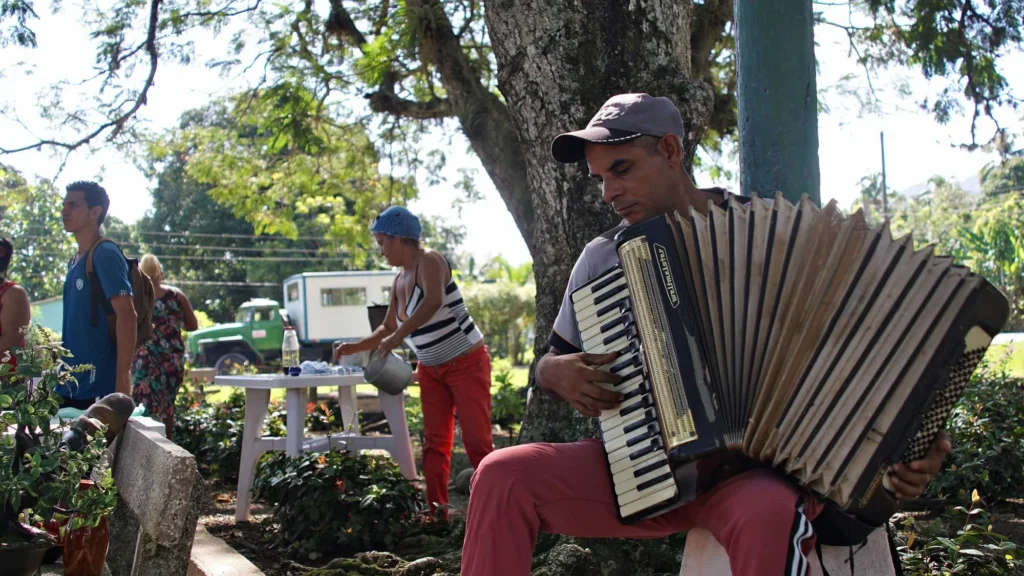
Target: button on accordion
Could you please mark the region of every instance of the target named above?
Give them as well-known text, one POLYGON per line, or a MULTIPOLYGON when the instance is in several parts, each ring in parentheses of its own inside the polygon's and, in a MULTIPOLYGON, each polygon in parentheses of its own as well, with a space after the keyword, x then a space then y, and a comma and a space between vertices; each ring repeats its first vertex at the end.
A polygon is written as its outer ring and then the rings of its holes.
POLYGON ((832 203, 820 209, 805 197, 795 205, 778 195, 772 203, 756 197, 742 203, 732 198, 724 209, 710 202, 708 213, 662 215, 623 229, 614 239, 620 263, 572 292, 571 298, 584 352, 617 354, 614 361, 600 368, 621 375, 619 384, 600 384, 625 396, 619 406, 600 415, 600 431, 623 524, 659 515, 696 497, 699 476, 708 477, 716 456, 739 453, 756 463, 773 467, 822 498, 830 499, 844 509, 863 505, 881 485, 889 487, 887 473, 892 464, 922 459, 990 344, 1010 316, 1007 298, 986 280, 929 248, 915 249, 911 236, 894 239, 887 225, 871 227, 860 211, 846 217, 832 203))

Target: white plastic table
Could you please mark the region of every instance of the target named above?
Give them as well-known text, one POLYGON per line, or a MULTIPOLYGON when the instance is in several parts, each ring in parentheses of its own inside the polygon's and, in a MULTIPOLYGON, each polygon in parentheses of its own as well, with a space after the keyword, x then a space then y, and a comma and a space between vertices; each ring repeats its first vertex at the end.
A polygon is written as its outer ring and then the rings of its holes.
POLYGON ((215 384, 242 388, 246 391, 245 420, 241 436, 241 454, 235 516, 236 521, 248 520, 250 516, 251 494, 256 464, 264 452, 284 450, 289 456, 296 456, 305 451, 384 449, 397 461, 403 476, 412 481, 417 478, 404 406, 404 395, 392 395, 379 391, 379 402, 392 432, 391 436, 360 436, 357 414, 356 386, 366 383, 363 374, 335 375, 305 374, 297 376, 277 374, 235 376, 219 375, 214 378, 215 384), (343 432, 321 437, 305 437, 306 400, 304 392, 312 387, 337 387, 339 407, 342 415, 343 432), (285 438, 263 437, 262 433, 269 406, 271 389, 286 389, 286 434, 285 438))

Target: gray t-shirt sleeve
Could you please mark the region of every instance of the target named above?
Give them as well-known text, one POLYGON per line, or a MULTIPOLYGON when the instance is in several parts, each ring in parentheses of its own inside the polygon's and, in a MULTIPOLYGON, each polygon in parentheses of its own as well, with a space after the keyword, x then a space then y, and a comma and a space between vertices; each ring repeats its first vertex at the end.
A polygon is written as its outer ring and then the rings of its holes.
POLYGON ((590 277, 587 261, 587 252, 585 249, 576 262, 571 272, 569 279, 558 314, 555 320, 549 341, 551 346, 563 353, 573 353, 581 351, 582 344, 579 339, 577 326, 571 300, 571 293, 580 286, 586 283, 590 277))

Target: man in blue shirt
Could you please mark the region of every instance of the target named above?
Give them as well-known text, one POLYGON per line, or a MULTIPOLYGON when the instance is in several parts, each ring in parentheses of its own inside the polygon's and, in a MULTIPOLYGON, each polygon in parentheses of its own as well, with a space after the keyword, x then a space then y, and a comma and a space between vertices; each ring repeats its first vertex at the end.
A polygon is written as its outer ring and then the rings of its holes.
POLYGON ((104 297, 108 298, 116 317, 116 342, 110 335, 104 307, 98 301, 96 326, 91 324, 91 286, 86 274, 86 255, 101 237, 100 228, 109 207, 109 198, 104 188, 94 182, 73 182, 67 186, 62 212, 64 228, 75 236, 79 249, 69 265, 63 292, 63 344, 74 356, 67 361, 72 366, 84 364, 93 365, 93 370, 76 374, 77 386, 60 386, 57 391, 64 399, 61 405, 84 409, 99 399, 114 392, 132 395, 131 364, 135 354, 136 332, 136 317, 127 262, 117 246, 108 242, 100 244, 93 253, 93 270, 98 279, 104 297))

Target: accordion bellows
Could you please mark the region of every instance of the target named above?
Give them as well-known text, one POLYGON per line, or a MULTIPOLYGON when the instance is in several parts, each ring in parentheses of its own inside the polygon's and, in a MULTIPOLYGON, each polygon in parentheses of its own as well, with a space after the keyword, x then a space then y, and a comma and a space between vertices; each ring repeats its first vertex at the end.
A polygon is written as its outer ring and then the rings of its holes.
POLYGON ((744 203, 731 200, 726 210, 710 203, 707 214, 660 216, 625 229, 615 238, 620 264, 572 294, 585 351, 618 352, 624 359, 604 368, 629 372, 627 382, 609 388, 628 390, 626 402, 600 418, 623 521, 645 518, 679 504, 681 496, 670 474, 685 463, 724 450, 740 451, 753 460, 769 463, 812 491, 845 507, 865 501, 885 480, 890 465, 923 457, 991 342, 1010 316, 1007 299, 986 280, 929 247, 915 250, 910 235, 894 240, 887 225, 871 227, 860 211, 846 217, 831 203, 820 209, 805 197, 796 206, 778 195, 771 203, 756 197, 744 203))

